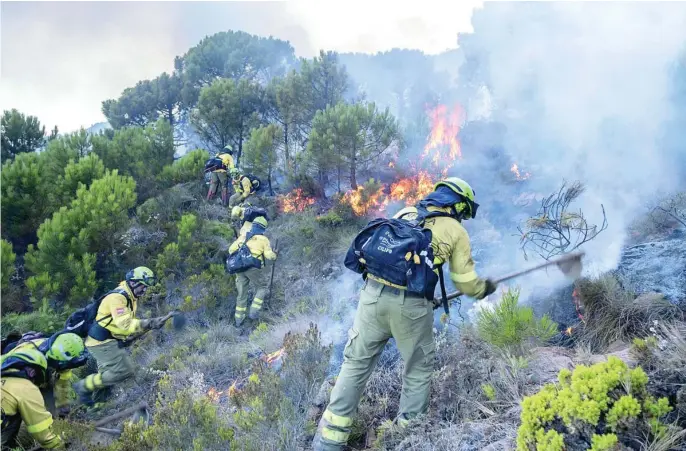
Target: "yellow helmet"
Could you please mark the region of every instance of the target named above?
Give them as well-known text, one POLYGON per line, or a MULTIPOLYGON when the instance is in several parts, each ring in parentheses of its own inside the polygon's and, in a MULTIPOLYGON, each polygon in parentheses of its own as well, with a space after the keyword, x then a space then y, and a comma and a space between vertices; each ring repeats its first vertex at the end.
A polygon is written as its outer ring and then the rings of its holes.
POLYGON ((253 220, 253 224, 257 224, 262 225, 265 229, 268 225, 268 222, 263 216, 259 216, 253 220))
POLYGON ((231 219, 235 220, 236 219, 240 218, 240 217, 243 212, 243 208, 242 208, 239 206, 234 206, 231 211, 231 219))
POLYGON ((439 187, 446 186, 461 197, 461 201, 454 205, 458 212, 462 212, 465 218, 475 218, 479 204, 475 202, 475 192, 467 182, 457 177, 450 177, 437 183, 434 187, 435 192, 439 187))

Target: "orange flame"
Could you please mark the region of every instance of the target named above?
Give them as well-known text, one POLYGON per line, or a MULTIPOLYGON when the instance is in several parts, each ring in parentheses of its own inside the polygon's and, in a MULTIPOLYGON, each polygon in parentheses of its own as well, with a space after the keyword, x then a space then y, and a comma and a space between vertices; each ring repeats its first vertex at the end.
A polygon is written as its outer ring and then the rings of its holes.
POLYGON ((364 187, 359 185, 356 190, 349 191, 344 194, 341 200, 344 203, 350 205, 356 216, 363 216, 375 212, 379 212, 384 210, 387 204, 383 190, 383 186, 379 188, 376 192, 367 195, 364 191, 364 187))
POLYGON ((285 356, 285 350, 282 348, 270 354, 261 357, 261 360, 268 364, 270 366, 278 362, 281 358, 285 356))
POLYGON ((422 157, 428 157, 431 153, 431 160, 436 168, 441 166, 446 170, 453 165, 453 161, 462 157, 460 144, 457 136, 465 117, 462 108, 457 104, 452 111, 448 111, 448 107, 444 105, 439 105, 429 112, 432 128, 423 151, 422 157))
POLYGON ((315 202, 314 198, 306 196, 301 188, 297 188, 284 196, 280 196, 279 202, 282 212, 286 213, 301 212, 305 210, 309 206, 313 205, 315 202))
POLYGON ((529 178, 530 178, 531 174, 527 172, 526 172, 522 175, 517 164, 518 163, 514 163, 510 169, 510 170, 515 176, 517 180, 525 180, 529 178))
POLYGON ((417 175, 402 179, 392 184, 390 188, 390 194, 389 196, 392 201, 404 201, 406 205, 411 205, 415 204, 426 195, 433 191, 434 182, 429 174, 425 171, 420 171, 417 175))

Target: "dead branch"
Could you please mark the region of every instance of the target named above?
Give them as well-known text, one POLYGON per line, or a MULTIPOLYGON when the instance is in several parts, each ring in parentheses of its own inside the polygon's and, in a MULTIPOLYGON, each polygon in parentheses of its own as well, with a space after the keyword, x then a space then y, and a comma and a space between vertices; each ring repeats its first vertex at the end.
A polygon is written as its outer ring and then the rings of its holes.
POLYGON ((547 260, 559 255, 573 251, 594 238, 601 232, 607 228, 607 220, 604 207, 601 203, 603 221, 600 227, 588 223, 581 210, 574 212, 569 209, 570 204, 584 192, 584 186, 578 181, 568 187, 565 181, 559 190, 541 201, 541 206, 536 216, 529 218, 523 226, 517 227, 520 234, 520 244, 526 258, 528 258, 527 251, 532 252, 547 260))

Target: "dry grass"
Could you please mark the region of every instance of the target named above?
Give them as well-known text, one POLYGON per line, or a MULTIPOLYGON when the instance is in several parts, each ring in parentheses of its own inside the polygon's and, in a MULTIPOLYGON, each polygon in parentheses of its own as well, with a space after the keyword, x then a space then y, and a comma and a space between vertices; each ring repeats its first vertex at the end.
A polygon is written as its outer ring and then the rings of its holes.
POLYGON ((650 334, 650 329, 656 321, 663 323, 670 323, 683 319, 683 314, 678 307, 671 304, 660 295, 656 294, 648 294, 637 297, 623 288, 615 277, 611 275, 605 275, 595 279, 580 279, 576 285, 577 291, 584 309, 585 326, 579 340, 592 348, 593 352, 602 351, 615 341, 623 341, 627 342, 636 337, 642 338, 650 334))

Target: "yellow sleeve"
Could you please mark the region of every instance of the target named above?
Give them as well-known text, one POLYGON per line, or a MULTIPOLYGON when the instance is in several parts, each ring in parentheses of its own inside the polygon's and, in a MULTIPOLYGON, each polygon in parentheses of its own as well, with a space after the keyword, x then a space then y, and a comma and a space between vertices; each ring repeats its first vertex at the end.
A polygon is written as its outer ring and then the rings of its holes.
POLYGON ((241 181, 242 190, 243 190, 242 194, 242 198, 245 199, 249 195, 252 190, 252 185, 249 178, 247 177, 243 177, 241 181))
POLYGON ((55 405, 56 408, 60 408, 68 405, 70 400, 71 390, 72 392, 71 384, 71 380, 73 375, 72 370, 67 370, 57 374, 57 378, 54 385, 55 405))
POLYGON ((457 289, 466 295, 479 299, 483 298, 486 288, 485 281, 479 278, 475 270, 471 252, 471 247, 468 234, 463 229, 454 236, 454 242, 450 259, 450 277, 457 289))
POLYGON ((133 311, 128 307, 126 298, 120 294, 113 294, 108 296, 109 314, 112 315, 112 322, 107 328, 112 332, 118 335, 127 336, 135 333, 141 330, 140 320, 136 319, 133 311))
POLYGON ((31 386, 27 386, 25 391, 18 400, 18 409, 22 419, 25 423, 28 431, 32 436, 43 448, 52 449, 56 448, 62 444, 60 437, 54 434, 52 429, 53 419, 52 415, 46 410, 43 398, 39 390, 35 385, 31 384, 31 386))
POLYGON ((229 248, 229 253, 233 253, 237 251, 240 246, 243 242, 244 238, 244 235, 242 235, 232 243, 229 248))
POLYGON ((235 167, 235 165, 234 160, 232 156, 228 154, 224 154, 221 158, 223 162, 227 169, 231 169, 235 167))
POLYGON ((275 252, 272 250, 269 239, 265 237, 262 237, 265 239, 260 241, 263 243, 262 255, 263 255, 265 259, 270 260, 275 260, 277 256, 275 252))

